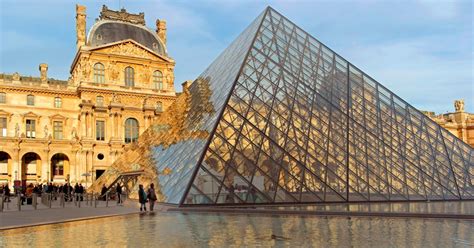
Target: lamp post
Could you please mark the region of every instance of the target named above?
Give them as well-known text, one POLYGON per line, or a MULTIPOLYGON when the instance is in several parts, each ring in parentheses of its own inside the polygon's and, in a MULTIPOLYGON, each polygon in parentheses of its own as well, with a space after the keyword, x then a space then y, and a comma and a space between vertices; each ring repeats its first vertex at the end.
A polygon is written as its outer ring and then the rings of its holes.
POLYGON ((15 180, 18 180, 17 174, 19 173, 17 172, 19 171, 15 170, 15 180))

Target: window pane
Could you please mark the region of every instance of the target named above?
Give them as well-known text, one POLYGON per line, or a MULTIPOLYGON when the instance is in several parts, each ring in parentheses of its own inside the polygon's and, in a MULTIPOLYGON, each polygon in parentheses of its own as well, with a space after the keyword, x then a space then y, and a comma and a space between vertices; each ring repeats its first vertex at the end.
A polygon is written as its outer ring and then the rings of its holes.
POLYGON ((54 139, 62 139, 63 137, 63 122, 61 121, 54 121, 54 131, 53 133, 54 139))
POLYGON ((28 95, 27 98, 27 105, 32 106, 34 106, 34 96, 32 95, 28 95))
POLYGON ((105 122, 103 121, 96 121, 96 140, 103 141, 105 140, 105 122))
POLYGON ((129 143, 137 141, 138 137, 139 131, 138 121, 136 119, 130 118, 126 120, 125 127, 125 143, 129 143))
POLYGON ((0 103, 6 103, 6 93, 2 92, 0 92, 0 103))
POLYGON ((97 96, 96 99, 96 105, 102 107, 104 103, 104 98, 101 96, 97 96))
POLYGON ((62 106, 62 99, 60 97, 56 97, 55 99, 54 106, 55 104, 55 108, 61 108, 62 106))
POLYGON ((100 63, 96 63, 94 66, 94 82, 97 83, 105 83, 105 70, 104 65, 100 63))
POLYGON ((126 67, 128 68, 125 68, 125 82, 126 86, 130 86, 133 87, 134 85, 134 69, 130 67, 126 67))
POLYGON ((0 137, 6 137, 7 135, 7 118, 1 117, 0 120, 0 137))
POLYGON ((29 138, 35 138, 35 120, 26 120, 26 137, 29 138))
POLYGON ((163 90, 163 75, 161 71, 155 71, 153 74, 153 79, 154 89, 161 90, 163 90))

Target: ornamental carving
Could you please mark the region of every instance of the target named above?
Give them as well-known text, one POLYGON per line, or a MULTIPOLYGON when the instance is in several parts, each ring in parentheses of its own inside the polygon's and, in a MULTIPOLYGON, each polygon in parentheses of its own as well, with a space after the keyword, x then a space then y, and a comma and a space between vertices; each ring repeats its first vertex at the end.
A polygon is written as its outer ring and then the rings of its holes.
POLYGON ((461 100, 455 100, 455 104, 454 102, 455 107, 455 111, 458 112, 464 112, 464 99, 459 99, 461 100))
POLYGON ((105 5, 103 5, 102 10, 100 14, 100 19, 103 20, 115 20, 129 22, 134 24, 138 24, 145 25, 144 13, 142 11, 138 14, 133 14, 129 13, 123 8, 119 11, 115 11, 111 10, 105 5))
POLYGON ((108 76, 112 81, 116 81, 119 77, 119 71, 118 69, 115 61, 109 63, 107 71, 108 71, 108 76))
POLYGON ((119 55, 123 55, 135 57, 145 58, 150 59, 154 59, 155 57, 148 52, 142 48, 130 42, 126 42, 128 43, 124 43, 113 46, 109 49, 105 49, 104 52, 119 55))

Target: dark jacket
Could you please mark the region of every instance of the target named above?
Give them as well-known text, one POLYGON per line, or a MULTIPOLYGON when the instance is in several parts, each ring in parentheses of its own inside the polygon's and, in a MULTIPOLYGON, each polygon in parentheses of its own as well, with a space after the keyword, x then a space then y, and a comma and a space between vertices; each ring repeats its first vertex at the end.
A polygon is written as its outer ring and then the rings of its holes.
POLYGON ((139 202, 143 204, 144 202, 145 204, 147 200, 147 196, 144 190, 145 189, 139 189, 138 193, 139 197, 139 202))

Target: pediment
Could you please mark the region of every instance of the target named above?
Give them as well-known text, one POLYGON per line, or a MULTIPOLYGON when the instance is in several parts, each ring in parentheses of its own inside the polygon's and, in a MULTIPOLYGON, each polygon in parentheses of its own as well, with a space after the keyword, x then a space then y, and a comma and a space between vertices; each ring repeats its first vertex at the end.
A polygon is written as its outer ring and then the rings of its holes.
POLYGON ((29 112, 28 112, 22 115, 23 119, 24 122, 27 119, 32 119, 37 120, 41 117, 40 116, 31 111, 29 112))
POLYGON ((0 117, 6 117, 8 120, 12 114, 12 113, 7 112, 1 109, 0 110, 0 117))
POLYGON ((91 48, 90 51, 100 52, 102 53, 119 55, 126 56, 141 58, 151 59, 155 60, 157 59, 162 60, 168 62, 172 62, 174 61, 164 56, 158 54, 144 46, 134 41, 134 40, 129 39, 123 41, 112 43, 97 47, 91 48))
POLYGON ((50 123, 52 124, 54 120, 55 121, 63 121, 63 122, 67 120, 68 118, 60 114, 57 114, 49 116, 50 123))

